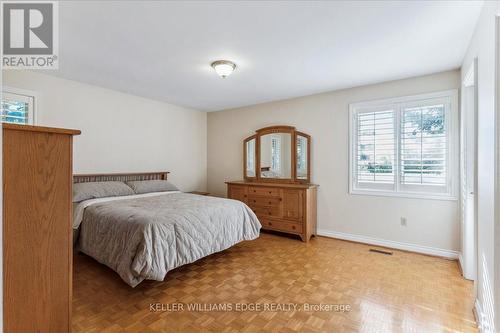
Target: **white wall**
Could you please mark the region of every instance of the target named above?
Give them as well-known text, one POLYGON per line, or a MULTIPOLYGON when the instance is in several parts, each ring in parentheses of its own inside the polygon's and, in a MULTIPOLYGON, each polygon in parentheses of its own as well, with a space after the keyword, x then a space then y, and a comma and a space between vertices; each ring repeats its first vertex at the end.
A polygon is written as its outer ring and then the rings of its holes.
POLYGON ((35 91, 39 93, 36 116, 36 125, 80 129, 83 133, 74 139, 74 173, 84 173, 139 172, 144 171, 171 171, 170 179, 183 191, 206 189, 206 113, 176 106, 90 85, 33 72, 18 70, 4 70, 3 75, 3 85, 35 91))
MULTIPOLYGON (((478 267, 477 296, 480 309, 483 313, 486 326, 492 330, 494 317, 493 285, 494 281, 494 212, 495 150, 495 16, 500 13, 500 2, 486 2, 479 17, 477 26, 462 65, 462 77, 464 77, 476 57, 478 58, 478 194, 478 267)), ((500 285, 496 284, 496 290, 500 289, 500 285)))
POLYGON ((444 249, 446 253, 459 250, 459 226, 457 201, 445 201, 354 195, 348 195, 348 104, 354 102, 424 93, 459 88, 460 82, 460 72, 456 70, 427 76, 372 85, 230 110, 208 113, 208 191, 223 196, 227 193, 224 181, 242 179, 242 140, 259 128, 272 125, 292 125, 312 136, 311 154, 312 174, 312 181, 320 185, 318 195, 318 228, 324 233, 332 234, 345 233, 341 236, 356 235, 418 245, 420 250, 424 247, 444 249), (399 226, 401 216, 407 217, 408 227, 399 226))

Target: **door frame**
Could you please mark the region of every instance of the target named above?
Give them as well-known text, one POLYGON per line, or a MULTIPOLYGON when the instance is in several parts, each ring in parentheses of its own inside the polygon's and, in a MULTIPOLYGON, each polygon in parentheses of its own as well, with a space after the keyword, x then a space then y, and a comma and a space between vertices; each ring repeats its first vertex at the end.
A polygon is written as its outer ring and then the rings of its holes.
MULTIPOLYGON (((461 183, 460 190, 460 212, 462 252, 460 258, 460 262, 464 278, 475 281, 477 279, 478 263, 477 251, 478 243, 478 224, 477 213, 478 199, 477 195, 478 177, 478 164, 477 160, 478 154, 478 59, 475 57, 462 82, 462 89, 460 118, 460 179, 461 183), (466 182, 473 181, 474 185, 472 189, 467 188, 467 192, 471 191, 474 196, 473 203, 474 207, 473 224, 472 228, 466 228, 463 216, 464 207, 463 206, 464 201, 463 184, 463 179, 467 179, 466 182), (464 164, 463 154, 466 161, 472 158, 473 162, 474 171, 472 180, 468 178, 469 173, 464 164), (472 89, 474 101, 473 102, 473 109, 469 110, 467 100, 470 88, 472 89), (471 115, 473 120, 473 124, 465 123, 466 120, 471 119, 471 115), (466 153, 473 149, 472 156, 466 153), (472 137, 467 136, 468 133, 473 133, 472 137), (467 114, 473 111, 473 115, 467 114)), ((464 194, 469 196, 469 193, 464 194)))
MULTIPOLYGON (((498 14, 495 18, 495 70, 494 102, 495 112, 495 134, 494 161, 495 165, 494 170, 494 243, 494 261, 497 262, 500 257, 500 17, 498 14)), ((494 302, 495 306, 494 310, 495 316, 495 325, 500 328, 500 269, 499 265, 494 265, 494 302)))

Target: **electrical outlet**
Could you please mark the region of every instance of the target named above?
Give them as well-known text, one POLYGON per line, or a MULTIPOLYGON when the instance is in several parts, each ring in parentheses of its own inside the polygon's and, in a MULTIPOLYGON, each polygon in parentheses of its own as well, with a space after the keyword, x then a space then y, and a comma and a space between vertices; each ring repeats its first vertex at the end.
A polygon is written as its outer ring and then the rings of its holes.
POLYGON ((405 226, 406 228, 407 224, 407 220, 406 217, 402 217, 401 216, 400 221, 401 226, 405 226))

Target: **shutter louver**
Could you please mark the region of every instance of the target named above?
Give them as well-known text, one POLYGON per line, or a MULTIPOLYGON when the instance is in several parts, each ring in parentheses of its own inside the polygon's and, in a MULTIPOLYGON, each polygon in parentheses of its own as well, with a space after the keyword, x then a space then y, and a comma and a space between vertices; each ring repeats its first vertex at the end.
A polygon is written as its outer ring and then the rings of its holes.
POLYGON ((395 142, 395 133, 394 122, 395 112, 392 110, 384 110, 386 111, 366 112, 357 114, 356 120, 357 126, 357 166, 356 175, 358 183, 369 183, 394 184, 395 142))
POLYGON ((445 125, 445 106, 441 104, 427 106, 406 108, 402 109, 400 138, 401 136, 401 185, 423 185, 446 186, 447 176, 446 172, 447 168, 447 135, 445 125))
POLYGON ((16 101, 7 99, 2 99, 2 105, 1 122, 15 123, 18 124, 28 124, 28 111, 29 107, 28 104, 20 101, 16 101))

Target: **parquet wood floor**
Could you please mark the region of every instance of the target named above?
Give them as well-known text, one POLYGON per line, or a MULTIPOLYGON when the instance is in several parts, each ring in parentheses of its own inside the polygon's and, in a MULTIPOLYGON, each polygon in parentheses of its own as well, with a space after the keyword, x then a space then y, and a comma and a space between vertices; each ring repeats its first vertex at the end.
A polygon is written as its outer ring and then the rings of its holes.
POLYGON ((399 332, 477 332, 473 312, 473 284, 461 277, 457 262, 423 255, 397 251, 391 256, 368 251, 371 246, 320 237, 313 238, 309 244, 292 239, 270 234, 262 234, 258 240, 239 244, 228 250, 208 257, 170 272, 163 282, 145 281, 134 289, 123 283, 116 273, 85 255, 75 254, 74 275, 73 332, 130 332, 134 333, 165 332, 399 332), (151 311, 150 303, 162 303, 165 307, 178 302, 186 305, 197 303, 205 304, 207 310, 215 303, 231 304, 233 311, 175 311, 165 308, 160 311, 151 311), (285 303, 299 303, 300 311, 235 311, 236 303, 252 304, 285 303), (350 304, 350 312, 320 311, 304 311, 303 303, 316 304, 350 304))

